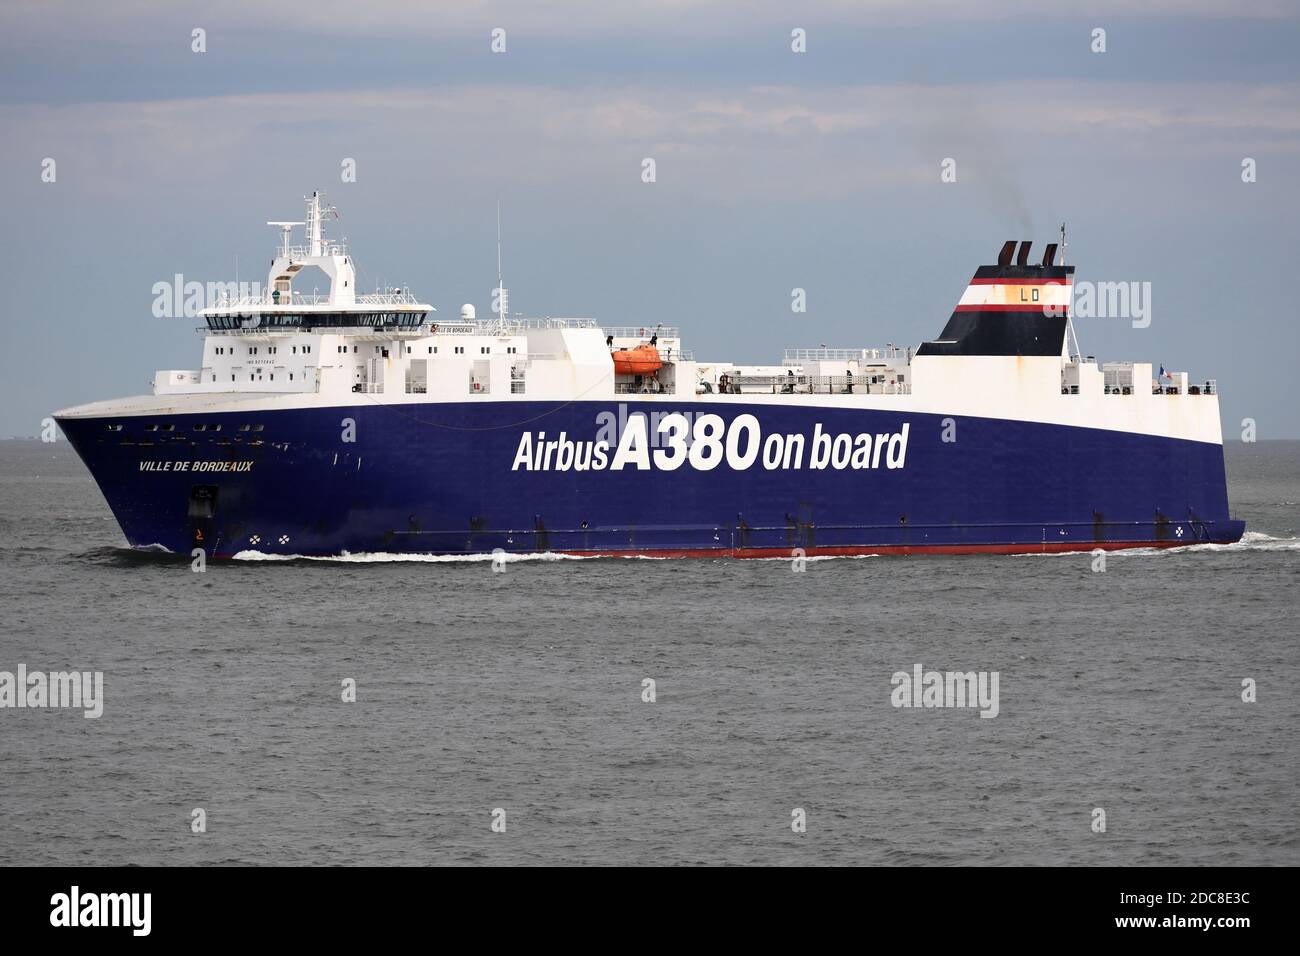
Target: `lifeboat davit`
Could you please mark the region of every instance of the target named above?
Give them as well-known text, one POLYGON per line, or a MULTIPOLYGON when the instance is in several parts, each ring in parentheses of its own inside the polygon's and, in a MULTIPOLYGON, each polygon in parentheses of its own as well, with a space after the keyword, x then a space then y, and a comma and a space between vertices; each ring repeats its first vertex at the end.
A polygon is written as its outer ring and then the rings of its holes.
POLYGON ((647 344, 643 344, 631 349, 621 349, 611 353, 616 373, 626 375, 648 375, 657 372, 663 365, 657 347, 647 344))

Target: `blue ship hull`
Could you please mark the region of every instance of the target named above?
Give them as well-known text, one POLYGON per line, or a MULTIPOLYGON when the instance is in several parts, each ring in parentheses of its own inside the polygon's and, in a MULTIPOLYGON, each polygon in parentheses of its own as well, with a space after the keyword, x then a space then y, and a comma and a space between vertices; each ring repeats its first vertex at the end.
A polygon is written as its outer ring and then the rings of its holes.
POLYGON ((1033 422, 856 409, 728 403, 690 405, 731 422, 740 414, 755 415, 764 433, 812 434, 815 422, 830 432, 885 434, 909 425, 905 465, 864 469, 731 467, 725 460, 714 469, 532 470, 514 467, 524 432, 590 440, 600 412, 618 414, 619 405, 606 402, 470 402, 379 405, 125 418, 66 418, 59 422, 98 483, 130 544, 226 558, 248 550, 274 554, 559 552, 597 554, 772 556, 887 553, 1040 552, 1237 541, 1245 524, 1230 518, 1221 445, 1033 422), (955 441, 944 441, 944 419, 956 420, 955 441), (344 418, 355 421, 355 441, 344 441, 344 418))

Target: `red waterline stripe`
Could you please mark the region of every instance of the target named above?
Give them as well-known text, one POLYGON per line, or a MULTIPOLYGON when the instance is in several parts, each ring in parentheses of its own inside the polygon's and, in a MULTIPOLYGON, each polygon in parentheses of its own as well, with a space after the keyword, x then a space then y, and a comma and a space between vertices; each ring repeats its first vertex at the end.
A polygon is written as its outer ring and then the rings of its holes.
MULTIPOLYGON (((887 556, 987 554, 1008 555, 1076 552, 1082 554, 1097 550, 1111 551, 1142 548, 1171 548, 1205 544, 1236 544, 1239 538, 1207 541, 1188 540, 1104 542, 1046 542, 1035 544, 836 546, 803 548, 803 557, 835 556, 887 556)), ((565 550, 546 552, 576 557, 715 558, 755 559, 762 558, 793 558, 793 548, 701 548, 697 549, 624 549, 587 551, 565 550)), ((406 552, 414 556, 429 555, 445 557, 482 557, 490 552, 406 552)), ((339 557, 333 553, 312 553, 301 557, 339 557)), ((232 555, 217 555, 212 560, 234 560, 232 555)), ((545 552, 505 552, 509 555, 540 554, 545 552)))
MULTIPOLYGON (((1086 553, 1099 549, 1107 551, 1140 548, 1173 548, 1205 543, 1230 544, 1236 540, 1204 541, 1164 541, 1094 542, 1050 542, 1033 544, 840 546, 803 548, 803 556, 812 557, 820 556, 923 555, 999 554, 1004 555, 1077 552, 1086 553)), ((696 549, 571 551, 567 550, 554 553, 587 557, 650 557, 673 558, 708 557, 759 558, 793 558, 792 548, 760 548, 738 549, 696 549)))

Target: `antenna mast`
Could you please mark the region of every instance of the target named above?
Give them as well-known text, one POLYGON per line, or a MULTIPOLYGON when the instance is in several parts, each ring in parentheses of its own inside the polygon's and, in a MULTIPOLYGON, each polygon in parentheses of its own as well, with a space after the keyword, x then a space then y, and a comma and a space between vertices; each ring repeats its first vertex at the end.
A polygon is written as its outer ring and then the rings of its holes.
POLYGON ((502 267, 501 240, 500 203, 498 198, 497 203, 497 247, 498 269, 498 332, 503 333, 507 331, 508 315, 508 293, 503 284, 502 267))
MULTIPOLYGON (((1074 342, 1075 361, 1081 360, 1082 354, 1073 322, 1072 302, 1067 299, 1067 316, 1070 335, 1074 342)), ((1066 234, 1066 225, 1063 221, 1060 228, 1060 265, 1064 266, 1066 262, 1066 251, 1067 247, 1066 234)), ((1072 297, 1072 283, 1066 287, 1072 297)))

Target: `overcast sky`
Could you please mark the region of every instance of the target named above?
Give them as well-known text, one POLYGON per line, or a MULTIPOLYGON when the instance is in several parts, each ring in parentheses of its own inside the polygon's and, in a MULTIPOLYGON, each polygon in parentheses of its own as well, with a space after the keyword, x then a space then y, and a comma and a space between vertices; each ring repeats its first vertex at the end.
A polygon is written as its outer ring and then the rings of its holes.
POLYGON ((194 368, 201 352, 194 319, 152 317, 153 285, 175 275, 207 280, 263 280, 275 239, 266 219, 300 219, 302 194, 319 187, 342 214, 331 235, 348 237, 363 286, 405 284, 447 316, 469 301, 486 315, 495 278, 495 201, 501 199, 510 308, 532 315, 592 316, 613 325, 678 324, 697 358, 776 363, 784 346, 913 344, 938 334, 976 266, 993 261, 1004 239, 1050 240, 1065 219, 1078 280, 1151 282, 1150 327, 1117 318, 1078 321, 1082 349, 1104 360, 1145 360, 1220 382, 1226 438, 1239 438, 1242 418, 1255 418, 1260 438, 1300 437, 1297 314, 1287 290, 1300 229, 1300 4, 1286 3, 833 2, 419 3, 319 0, 309 4, 8 1, 0 8, 0 180, 4 201, 0 435, 34 435, 50 411, 79 402, 148 392, 155 368, 194 368), (806 289, 807 313, 791 312, 793 288, 806 289), (806 30, 807 53, 791 52, 792 29, 806 30), (491 52, 492 29, 505 29, 506 53, 491 52), (193 29, 206 30, 206 53, 191 52, 193 29), (1242 182, 1242 159, 1255 159, 1257 182, 1242 182), (956 160, 957 182, 940 181, 945 158, 956 160), (341 182, 343 160, 356 160, 356 183, 341 182), (1092 53, 1094 28, 1105 29, 1106 52, 1092 53), (644 158, 655 159, 656 182, 641 181, 644 158), (56 181, 42 182, 44 159, 55 159, 56 181))

